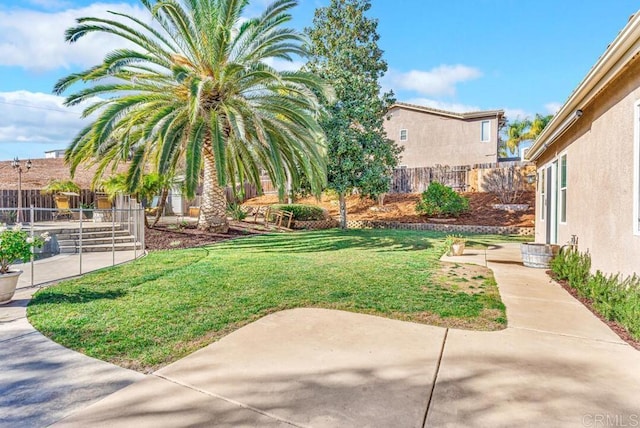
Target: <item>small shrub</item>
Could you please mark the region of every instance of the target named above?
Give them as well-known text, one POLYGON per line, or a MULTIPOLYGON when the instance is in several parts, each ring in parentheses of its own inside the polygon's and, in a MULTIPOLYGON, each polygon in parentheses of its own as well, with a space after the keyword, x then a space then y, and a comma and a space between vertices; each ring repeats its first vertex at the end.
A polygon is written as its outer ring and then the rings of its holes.
POLYGON ((586 290, 587 283, 590 276, 591 260, 589 253, 581 253, 575 250, 566 248, 561 250, 557 256, 551 261, 551 269, 560 280, 567 280, 570 286, 576 289, 582 297, 587 297, 586 290))
POLYGON ((426 191, 422 193, 421 199, 416 206, 416 212, 430 216, 456 217, 465 212, 469 211, 469 200, 463 196, 457 193, 452 189, 438 182, 432 182, 426 191))
POLYGON ((233 220, 240 221, 244 220, 247 216, 247 214, 245 210, 241 205, 242 204, 234 203, 230 203, 227 207, 227 215, 229 215, 233 220))
POLYGON ((552 260, 551 265, 552 270, 558 279, 567 281, 572 288, 576 289, 579 295, 590 300, 595 310, 607 319, 616 321, 625 327, 634 338, 640 339, 640 277, 634 275, 623 279, 618 275, 606 275, 599 271, 592 275, 590 274, 591 260, 589 253, 582 254, 575 250, 563 250, 552 260))
POLYGON ((515 204, 525 189, 525 180, 523 175, 523 171, 519 168, 512 166, 510 167, 494 169, 484 177, 484 187, 487 191, 496 195, 502 204, 515 204))
POLYGON ((293 219, 299 221, 308 221, 323 220, 325 217, 325 212, 321 207, 313 205, 297 204, 281 204, 277 205, 273 205, 272 208, 290 212, 293 214, 293 219))

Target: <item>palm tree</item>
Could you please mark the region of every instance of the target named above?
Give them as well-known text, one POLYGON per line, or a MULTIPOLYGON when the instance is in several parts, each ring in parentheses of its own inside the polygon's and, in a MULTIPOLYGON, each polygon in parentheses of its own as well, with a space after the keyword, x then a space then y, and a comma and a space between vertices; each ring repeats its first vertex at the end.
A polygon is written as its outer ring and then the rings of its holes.
POLYGON ((529 129, 526 135, 526 139, 531 140, 535 140, 540 134, 544 129, 553 117, 553 115, 546 115, 544 116, 540 114, 536 114, 534 118, 530 123, 529 129))
POLYGON ((99 165, 94 184, 105 170, 126 159, 131 159, 127 177, 128 189, 135 189, 149 165, 155 165, 159 175, 175 169, 179 163, 184 165, 187 195, 192 197, 201 178, 203 187, 199 228, 223 232, 227 230, 225 186, 250 181, 260 189, 260 169, 264 169, 278 189, 284 189, 288 171, 294 185, 300 180, 300 170, 310 181, 315 192, 319 193, 326 180, 324 136, 317 122, 320 108, 315 94, 327 94, 327 88, 320 79, 304 72, 278 72, 266 64, 266 60, 274 58, 290 60, 296 55, 305 56, 304 35, 281 26, 291 19, 288 10, 297 4, 297 0, 276 0, 259 17, 243 21, 242 15, 248 0, 140 0, 153 18, 154 26, 131 16, 113 12, 114 19, 80 18, 77 25, 67 30, 66 41, 73 42, 92 32, 107 33, 137 47, 118 49, 106 55, 102 63, 85 71, 61 79, 53 90, 60 94, 76 83, 88 84, 66 98, 66 105, 92 102, 84 111, 85 117, 96 112, 98 117, 73 140, 65 156, 73 174, 80 163, 91 160, 99 165))
POLYGON ((522 142, 528 139, 527 137, 527 133, 531 123, 527 118, 520 120, 516 120, 512 122, 509 122, 507 129, 507 134, 506 147, 511 153, 518 154, 519 152, 519 147, 522 142))
POLYGON ((507 132, 507 140, 505 144, 506 148, 512 153, 519 154, 519 149, 522 142, 535 140, 553 117, 553 115, 546 115, 536 114, 533 120, 530 120, 526 118, 522 120, 517 120, 508 123, 507 132))

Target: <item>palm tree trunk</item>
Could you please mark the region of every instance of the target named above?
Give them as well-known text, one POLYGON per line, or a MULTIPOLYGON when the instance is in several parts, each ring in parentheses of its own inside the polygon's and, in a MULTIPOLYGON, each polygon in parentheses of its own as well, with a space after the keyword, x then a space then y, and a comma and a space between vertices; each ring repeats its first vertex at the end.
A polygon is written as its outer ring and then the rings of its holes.
POLYGON ((203 181, 202 200, 200 208, 200 213, 198 221, 198 229, 208 231, 219 233, 226 233, 229 227, 229 223, 226 214, 226 209, 227 205, 225 189, 218 184, 218 180, 215 159, 214 155, 210 148, 205 148, 203 152, 204 162, 203 181))
POLYGON ((342 192, 339 195, 339 203, 340 221, 340 225, 342 229, 346 229, 347 227, 347 216, 346 201, 345 194, 346 193, 342 192))
POLYGON ((156 214, 154 221, 151 226, 151 228, 155 227, 156 225, 159 221, 164 212, 166 205, 169 190, 167 187, 163 187, 165 188, 162 188, 157 209, 156 214))

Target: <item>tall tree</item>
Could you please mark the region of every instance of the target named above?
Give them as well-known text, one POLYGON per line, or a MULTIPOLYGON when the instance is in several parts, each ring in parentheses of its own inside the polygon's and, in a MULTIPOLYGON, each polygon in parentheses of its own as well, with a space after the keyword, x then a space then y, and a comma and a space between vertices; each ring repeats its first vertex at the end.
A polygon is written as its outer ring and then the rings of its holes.
POLYGON ((126 178, 129 190, 137 189, 147 165, 156 164, 158 173, 165 174, 184 160, 187 194, 192 197, 202 175, 203 192, 199 223, 201 229, 225 232, 228 228, 224 185, 250 181, 260 188, 260 169, 264 168, 276 186, 283 189, 288 170, 293 183, 300 179, 296 171, 303 171, 317 193, 326 181, 324 137, 317 120, 320 108, 316 95, 325 91, 323 82, 309 72, 278 72, 265 63, 272 58, 291 60, 295 56, 305 56, 304 35, 282 26, 291 19, 288 11, 297 4, 296 0, 275 0, 259 17, 245 21, 242 17, 247 0, 140 0, 155 22, 150 25, 133 16, 112 12, 113 19, 89 17, 79 19, 77 25, 67 30, 66 41, 73 42, 90 33, 106 33, 136 47, 118 49, 106 55, 102 63, 85 71, 61 79, 53 90, 60 94, 76 83, 88 84, 65 99, 68 106, 90 101, 85 116, 97 112, 97 119, 78 134, 65 154, 73 173, 80 163, 91 160, 99 164, 98 175, 118 162, 131 157, 132 161, 126 178))
POLYGON ((380 94, 379 80, 387 70, 387 63, 382 59, 383 52, 378 46, 377 20, 365 17, 371 6, 370 0, 331 0, 330 5, 316 10, 312 27, 305 30, 311 40, 310 59, 306 67, 320 77, 332 83, 335 89, 335 100, 323 100, 327 115, 320 121, 327 137, 328 151, 328 187, 339 193, 341 225, 346 228, 346 207, 345 196, 356 187, 363 195, 375 197, 389 190, 392 171, 397 164, 400 150, 396 144, 387 138, 383 128, 383 121, 387 110, 393 101, 393 93, 380 94))
POLYGON ((523 142, 535 140, 553 117, 553 115, 546 115, 536 114, 533 120, 526 118, 522 120, 517 119, 507 124, 507 138, 505 144, 507 149, 512 153, 519 155, 520 146, 523 142))
POLYGON ((541 133, 554 116, 552 115, 547 115, 535 114, 534 119, 530 122, 530 126, 528 132, 526 136, 528 140, 535 140, 541 133))
POLYGON ((519 149, 522 142, 526 140, 527 132, 530 126, 530 121, 526 118, 522 120, 517 119, 508 123, 506 131, 507 133, 505 145, 509 152, 515 154, 519 154, 519 149))

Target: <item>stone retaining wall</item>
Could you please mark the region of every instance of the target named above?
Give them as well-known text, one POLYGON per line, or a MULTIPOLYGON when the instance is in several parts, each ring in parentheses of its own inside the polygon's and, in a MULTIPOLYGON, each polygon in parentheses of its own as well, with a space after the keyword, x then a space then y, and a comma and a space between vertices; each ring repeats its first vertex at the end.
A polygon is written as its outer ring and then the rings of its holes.
POLYGON ((308 221, 297 221, 299 220, 294 221, 292 225, 292 229, 301 230, 305 229, 308 230, 313 230, 328 229, 336 227, 339 225, 339 222, 334 219, 324 219, 326 220, 308 221))
MULTIPOLYGON (((405 230, 428 231, 435 231, 451 233, 472 233, 504 235, 534 236, 535 227, 495 226, 461 225, 426 223, 411 223, 359 220, 348 220, 347 227, 351 229, 392 229, 405 230)), ((294 221, 291 229, 302 230, 316 230, 333 228, 339 226, 339 222, 334 219, 327 219, 316 221, 294 221)))
POLYGON ((380 229, 420 230, 427 231, 436 231, 454 233, 475 233, 488 234, 507 235, 534 236, 534 227, 497 226, 460 225, 425 223, 411 223, 391 222, 360 220, 347 221, 347 227, 355 229, 367 228, 380 229))

